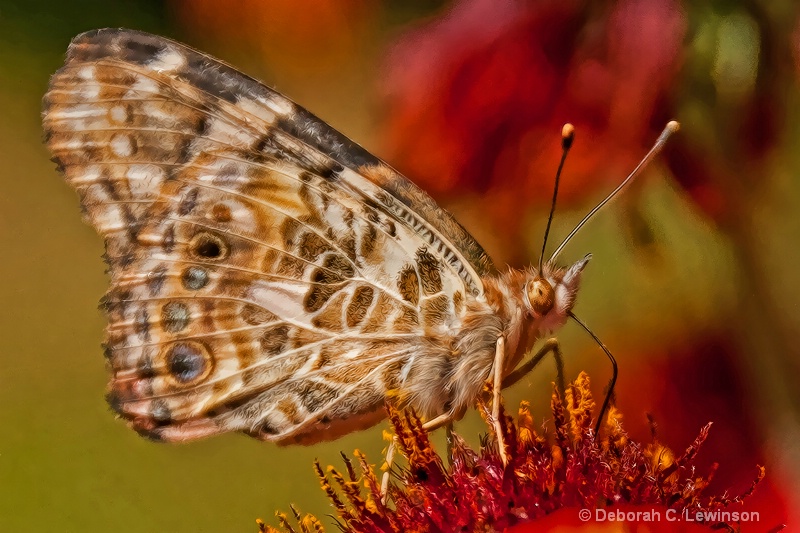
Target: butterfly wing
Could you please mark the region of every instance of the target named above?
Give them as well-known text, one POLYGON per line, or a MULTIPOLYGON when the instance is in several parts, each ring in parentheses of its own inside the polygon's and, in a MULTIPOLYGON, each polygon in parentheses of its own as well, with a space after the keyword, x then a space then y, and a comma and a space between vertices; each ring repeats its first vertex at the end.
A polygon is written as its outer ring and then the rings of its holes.
POLYGON ((286 98, 211 57, 164 38, 128 30, 99 30, 76 36, 68 50, 66 63, 53 77, 43 105, 47 144, 67 181, 78 191, 85 216, 104 238, 111 282, 103 303, 108 314, 107 356, 112 373, 109 403, 141 433, 162 440, 185 440, 233 430, 280 442, 323 440, 380 420, 386 391, 402 388, 403 370, 426 340, 459 327, 465 297, 482 294, 480 276, 491 270, 491 261, 468 233, 427 195, 376 158, 286 98))

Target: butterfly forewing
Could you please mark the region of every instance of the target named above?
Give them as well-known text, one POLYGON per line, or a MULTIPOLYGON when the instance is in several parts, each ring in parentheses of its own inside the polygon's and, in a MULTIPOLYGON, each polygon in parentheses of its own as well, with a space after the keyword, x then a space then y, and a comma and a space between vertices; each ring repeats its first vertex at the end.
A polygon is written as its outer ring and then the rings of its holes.
POLYGON ((44 122, 48 145, 68 182, 78 191, 87 218, 105 239, 112 284, 103 302, 108 313, 107 352, 113 375, 108 396, 113 407, 139 431, 163 440, 183 440, 237 429, 267 440, 315 442, 373 423, 382 417, 385 395, 402 389, 410 364, 421 348, 448 350, 448 332, 461 325, 465 298, 481 296, 481 276, 493 269, 489 258, 466 231, 416 186, 294 103, 227 65, 180 44, 148 34, 124 30, 100 30, 78 36, 70 46, 65 66, 53 76, 45 101, 44 122))

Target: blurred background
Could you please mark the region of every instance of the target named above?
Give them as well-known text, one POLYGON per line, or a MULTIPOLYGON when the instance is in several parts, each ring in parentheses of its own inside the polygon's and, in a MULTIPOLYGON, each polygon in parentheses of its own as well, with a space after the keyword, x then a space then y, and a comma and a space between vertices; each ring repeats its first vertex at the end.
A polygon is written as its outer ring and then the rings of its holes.
MULTIPOLYGON (((551 252, 573 225, 632 169, 669 119, 679 120, 683 128, 641 179, 601 213, 571 242, 560 258, 566 263, 593 252, 575 311, 615 354, 621 366, 617 397, 632 437, 649 441, 647 414, 653 415, 659 440, 681 453, 707 421, 715 423, 700 456, 700 465, 720 464, 710 492, 743 492, 756 475, 756 465, 767 465, 767 478, 743 508, 761 513, 761 522, 748 531, 764 531, 782 522, 800 524, 800 280, 800 175, 798 77, 800 66, 800 6, 793 0, 736 0, 693 3, 674 0, 387 1, 205 0, 138 1, 108 0, 0 0, 0 299, 0 527, 1 531, 254 531, 256 516, 274 523, 273 512, 292 503, 323 518, 330 510, 311 469, 312 459, 339 464, 338 452, 359 448, 380 465, 384 425, 321 446, 281 448, 234 434, 186 445, 159 445, 141 439, 112 416, 103 399, 106 378, 101 348, 104 320, 96 305, 106 286, 101 241, 81 219, 77 198, 57 174, 41 141, 40 100, 73 35, 97 27, 130 27, 173 37, 221 58, 289 96, 406 174, 458 217, 501 266, 523 266, 538 260, 564 121, 576 124, 576 142, 566 166, 550 246, 551 252)), ((585 369, 592 375, 598 398, 611 373, 608 362, 587 334, 569 324, 560 332, 569 380, 585 369)), ((530 399, 537 421, 546 422, 554 368, 547 362, 505 395, 508 406, 530 399)), ((455 429, 476 445, 485 427, 473 411, 455 429)))

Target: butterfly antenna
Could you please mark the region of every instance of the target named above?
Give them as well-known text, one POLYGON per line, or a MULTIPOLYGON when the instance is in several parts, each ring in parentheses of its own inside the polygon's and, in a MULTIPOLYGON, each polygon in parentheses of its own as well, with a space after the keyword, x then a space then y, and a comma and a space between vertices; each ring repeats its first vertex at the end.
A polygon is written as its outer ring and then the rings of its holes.
POLYGON ((567 123, 562 127, 562 156, 557 170, 551 206, 544 235, 542 250, 540 256, 538 272, 540 276, 542 275, 543 261, 549 233, 554 215, 558 193, 561 173, 568 153, 574 141, 574 125, 567 123))
POLYGON ((675 121, 670 121, 666 126, 653 146, 650 150, 634 169, 606 198, 599 203, 582 219, 562 242, 549 259, 549 262, 553 262, 576 233, 603 207, 610 201, 627 185, 636 177, 639 173, 662 149, 669 137, 679 129, 679 123, 675 121))
POLYGON ((595 341, 605 353, 612 363, 612 377, 608 384, 605 396, 595 427, 595 439, 599 436, 600 429, 614 394, 614 390, 618 374, 618 366, 615 358, 606 347, 599 339, 571 310, 568 315, 585 330, 595 341))

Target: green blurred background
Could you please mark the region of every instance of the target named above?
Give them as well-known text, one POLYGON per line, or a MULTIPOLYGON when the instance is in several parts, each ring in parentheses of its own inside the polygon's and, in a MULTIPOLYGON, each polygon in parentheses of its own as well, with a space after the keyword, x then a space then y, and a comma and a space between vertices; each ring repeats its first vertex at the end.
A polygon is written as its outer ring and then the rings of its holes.
MULTIPOLYGON (((627 195, 604 210, 569 246, 561 258, 565 263, 593 252, 576 312, 617 356, 620 364, 619 402, 635 438, 649 439, 645 413, 654 415, 662 442, 682 451, 706 420, 717 423, 703 456, 720 463, 719 488, 745 489, 760 463, 768 467, 768 481, 752 503, 776 524, 800 509, 799 371, 800 285, 797 279, 800 194, 797 114, 797 9, 792 2, 714 2, 700 6, 677 6, 676 51, 669 75, 641 86, 659 89, 650 106, 629 111, 643 126, 632 131, 629 119, 581 121, 594 103, 570 99, 571 82, 550 94, 555 113, 529 116, 502 131, 517 129, 515 160, 531 167, 530 172, 499 173, 501 146, 458 134, 457 126, 471 108, 440 116, 402 99, 403 93, 455 102, 444 85, 414 75, 415 45, 426 55, 419 63, 455 61, 475 53, 476 40, 490 47, 507 42, 490 16, 477 26, 464 24, 466 7, 437 2, 142 1, 0 1, 0 251, 0 334, 5 344, 0 355, 0 531, 253 531, 256 516, 267 520, 290 503, 323 517, 330 511, 311 469, 313 458, 337 464, 339 451, 361 450, 380 465, 384 425, 322 446, 282 448, 234 434, 182 446, 145 442, 112 416, 103 399, 106 377, 100 345, 105 321, 96 306, 106 287, 101 241, 81 219, 76 195, 62 181, 41 142, 40 100, 73 35, 97 27, 131 27, 172 37, 214 54, 283 92, 432 191, 486 247, 498 266, 536 261, 557 153, 559 124, 569 119, 579 125, 575 153, 567 164, 563 202, 552 229, 555 242, 632 167, 669 117, 680 120, 684 128, 672 148, 627 195), (466 172, 425 176, 427 155, 416 160, 412 150, 427 120, 464 142, 461 151, 485 153, 497 164, 473 178, 466 172)), ((568 3, 578 20, 563 32, 563 47, 573 53, 563 70, 575 69, 593 36, 637 24, 614 15, 645 12, 655 2, 632 2, 568 3)), ((569 379, 586 369, 594 377, 598 395, 611 370, 597 347, 575 326, 561 332, 569 379)), ((491 86, 500 94, 518 78, 480 68, 511 56, 501 47, 459 69, 458 87, 491 86)), ((529 399, 538 421, 547 419, 552 366, 547 364, 506 394, 508 406, 529 399)), ((472 412, 455 428, 474 444, 485 427, 472 412)), ((537 104, 509 100, 497 115, 537 104)), ((531 2, 520 7, 521 16, 548 3, 531 2)), ((483 168, 468 157, 460 158, 464 168, 483 168)), ((607 75, 626 64, 608 60, 607 75)), ((447 156, 447 147, 431 146, 431 154, 447 156)), ((646 58, 659 52, 644 48, 635 51, 646 58)), ((615 55, 610 38, 604 58, 615 55)))

